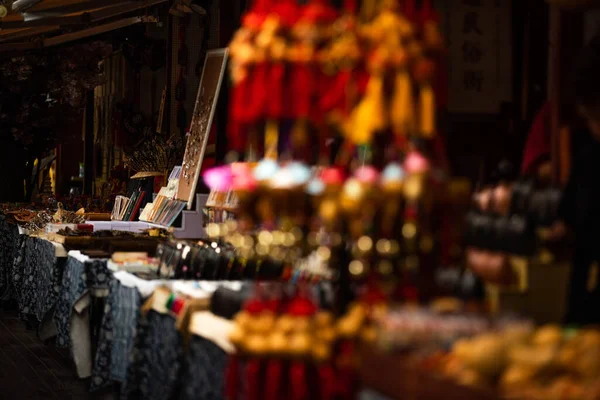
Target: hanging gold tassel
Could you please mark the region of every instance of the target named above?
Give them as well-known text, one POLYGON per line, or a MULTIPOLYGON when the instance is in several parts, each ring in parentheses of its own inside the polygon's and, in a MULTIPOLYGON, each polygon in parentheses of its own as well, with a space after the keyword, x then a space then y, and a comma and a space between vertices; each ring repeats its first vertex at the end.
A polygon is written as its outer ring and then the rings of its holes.
POLYGON ((376 0, 366 0, 362 2, 362 6, 360 12, 363 21, 371 21, 375 15, 377 7, 376 0))
POLYGON ((408 72, 403 70, 396 74, 394 92, 391 103, 390 112, 390 121, 395 135, 408 135, 413 133, 414 127, 414 112, 415 114, 412 90, 412 84, 408 72))
POLYGON ((291 136, 291 142, 294 150, 298 151, 306 147, 307 143, 307 121, 304 119, 298 119, 295 123, 292 129, 291 136))
POLYGON ((373 75, 369 80, 364 97, 353 111, 349 119, 346 128, 347 135, 353 143, 358 145, 370 143, 373 135, 376 131, 384 130, 387 126, 387 118, 383 95, 383 79, 381 75, 373 75))
POLYGON ((278 125, 276 121, 270 119, 266 121, 265 132, 265 158, 277 160, 278 156, 278 125))
POLYGON ((421 133, 424 137, 429 139, 434 136, 436 127, 435 124, 435 112, 436 114, 435 96, 431 85, 428 84, 421 87, 420 94, 420 129, 421 133))

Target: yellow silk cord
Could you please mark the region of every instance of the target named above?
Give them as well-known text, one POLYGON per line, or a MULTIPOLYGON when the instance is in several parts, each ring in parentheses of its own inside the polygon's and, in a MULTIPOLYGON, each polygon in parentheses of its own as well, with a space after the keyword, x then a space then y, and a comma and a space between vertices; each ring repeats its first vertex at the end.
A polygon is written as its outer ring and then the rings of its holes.
POLYGON ((421 87, 420 94, 420 130, 422 135, 426 138, 431 138, 434 136, 436 127, 435 126, 435 96, 432 88, 429 84, 425 86, 421 87))
POLYGON ((396 74, 394 92, 391 103, 390 110, 390 121, 395 135, 406 135, 412 133, 414 126, 414 104, 412 90, 412 86, 409 74, 405 71, 401 71, 396 74))
POLYGON ((270 159, 277 160, 278 156, 278 125, 276 121, 272 120, 267 120, 265 130, 265 158, 270 159))
POLYGON ((347 128, 348 136, 354 144, 366 144, 370 143, 374 133, 387 128, 387 116, 383 93, 383 79, 381 75, 373 75, 369 80, 364 98, 353 111, 349 119, 347 128))

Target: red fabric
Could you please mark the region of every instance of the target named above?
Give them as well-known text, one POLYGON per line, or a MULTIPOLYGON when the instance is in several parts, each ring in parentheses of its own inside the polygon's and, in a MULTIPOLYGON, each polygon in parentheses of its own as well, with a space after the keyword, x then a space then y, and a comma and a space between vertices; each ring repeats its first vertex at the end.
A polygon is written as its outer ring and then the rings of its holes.
POLYGON ((403 9, 404 13, 410 20, 414 22, 416 15, 416 11, 415 0, 404 0, 404 5, 403 9))
POLYGON ((317 309, 313 302, 309 299, 303 295, 299 294, 293 298, 289 305, 287 310, 288 314, 295 316, 309 316, 314 314, 317 309))
POLYGON ((311 100, 314 88, 313 89, 314 80, 312 67, 307 63, 300 62, 295 64, 292 69, 292 75, 290 78, 291 91, 292 96, 291 100, 292 106, 292 116, 296 118, 307 118, 310 116, 311 106, 311 100))
POLYGON ((357 1, 355 0, 344 0, 344 11, 347 13, 352 14, 356 14, 357 8, 357 1))
POLYGON ((236 84, 232 87, 229 107, 230 113, 230 120, 228 124, 228 145, 230 149, 240 152, 245 149, 247 140, 245 127, 250 118, 248 112, 251 108, 247 106, 251 100, 250 75, 249 76, 236 84))
POLYGON ((269 361, 267 368, 265 384, 266 384, 264 400, 278 400, 282 397, 280 395, 282 385, 283 363, 281 360, 274 359, 269 361))
POLYGON ((267 62, 262 62, 255 65, 249 84, 249 94, 251 94, 252 98, 251 102, 246 102, 248 122, 256 122, 265 116, 268 97, 267 89, 269 88, 268 82, 270 81, 270 69, 267 62))
MULTIPOLYGON (((314 73, 317 80, 317 87, 315 87, 315 90, 311 97, 311 103, 320 101, 317 99, 322 99, 326 94, 330 92, 334 84, 335 80, 335 76, 332 76, 325 73, 319 68, 317 68, 314 73)), ((322 108, 318 105, 311 107, 311 113, 312 121, 317 122, 322 122, 324 115, 322 108)))
POLYGON ((290 369, 290 387, 291 391, 290 396, 290 400, 304 400, 308 399, 308 393, 307 380, 306 367, 303 361, 296 361, 291 364, 290 369))
POLYGON ((525 147, 521 171, 524 174, 530 174, 534 172, 533 170, 541 159, 550 155, 551 147, 551 104, 548 102, 539 110, 530 129, 525 147))
POLYGON ((338 14, 335 8, 331 7, 331 6, 327 0, 311 0, 305 7, 303 11, 302 20, 308 21, 316 24, 319 23, 331 23, 337 18, 338 14))
POLYGON ((256 359, 252 359, 247 362, 246 367, 246 394, 245 399, 250 400, 261 400, 260 391, 261 384, 260 379, 260 360, 256 359))
POLYGON ((369 282, 368 282, 366 290, 361 297, 362 302, 370 306, 371 306, 383 303, 386 301, 387 297, 381 289, 378 284, 374 274, 369 277, 369 282))
MULTIPOLYGON (((336 398, 347 400, 355 398, 356 373, 355 372, 351 365, 345 365, 338 370, 336 381, 336 398)), ((355 351, 354 344, 349 341, 345 341, 340 344, 340 353, 339 357, 349 360, 352 358, 355 351)))
POLYGON ((229 149, 239 152, 241 152, 246 148, 246 144, 247 140, 245 131, 245 125, 233 119, 231 119, 228 124, 228 130, 227 128, 228 136, 228 145, 229 149))
POLYGON ((279 119, 284 116, 284 91, 285 65, 281 62, 277 62, 270 65, 270 79, 267 81, 269 89, 267 91, 269 95, 269 99, 267 105, 267 114, 269 118, 279 119))
POLYGON ((294 0, 278 0, 273 7, 274 12, 278 15, 282 23, 286 27, 292 27, 296 22, 299 16, 299 8, 294 0))
POLYGON ((334 398, 335 394, 335 373, 332 366, 328 364, 325 364, 319 367, 319 378, 320 396, 321 400, 330 400, 334 398))
POLYGON ((185 305, 185 301, 184 300, 180 298, 176 298, 173 303, 171 310, 175 315, 179 315, 180 313, 183 309, 185 305))
POLYGON ((230 356, 229 363, 226 373, 225 382, 225 395, 227 400, 234 400, 238 399, 239 395, 239 381, 238 379, 240 372, 239 358, 234 355, 230 356))
POLYGON ((352 74, 351 70, 343 70, 338 73, 332 81, 328 91, 323 92, 320 102, 320 107, 323 113, 327 113, 336 110, 340 110, 346 113, 347 105, 347 98, 346 89, 352 74))
POLYGON ((235 84, 232 88, 231 92, 230 109, 231 114, 230 118, 238 122, 248 122, 248 113, 246 106, 251 96, 251 88, 250 86, 251 74, 249 73, 248 77, 235 84))
POLYGON ((265 310, 265 306, 263 302, 255 298, 251 298, 246 302, 244 306, 244 310, 249 312, 251 314, 258 314, 265 310))

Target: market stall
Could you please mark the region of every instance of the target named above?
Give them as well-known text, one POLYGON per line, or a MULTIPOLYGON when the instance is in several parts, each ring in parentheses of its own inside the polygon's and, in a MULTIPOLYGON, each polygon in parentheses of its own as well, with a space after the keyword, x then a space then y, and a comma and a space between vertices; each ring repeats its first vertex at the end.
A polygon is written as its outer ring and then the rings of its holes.
MULTIPOLYGON (((530 178, 513 179, 502 163, 491 180, 471 193, 470 182, 450 176, 444 156, 443 131, 437 117, 446 102, 445 49, 440 23, 431 1, 345 1, 338 8, 328 1, 263 0, 250 3, 227 49, 215 48, 197 55, 198 86, 190 114, 186 82, 190 57, 187 40, 192 16, 205 24, 206 3, 169 2, 168 79, 155 125, 148 125, 139 109, 141 88, 135 86, 133 102, 125 101, 126 81, 108 81, 86 102, 85 143, 87 165, 80 165, 83 192, 97 186, 102 194, 83 201, 74 190, 62 204, 51 193, 35 202, 3 205, 0 226, 0 287, 5 301, 13 301, 20 315, 42 338, 70 351, 78 378, 86 379, 91 392, 106 390, 125 399, 355 399, 370 390, 392 398, 552 398, 563 399, 598 398, 600 334, 592 328, 535 325, 542 320, 556 319, 558 305, 543 316, 534 305, 516 308, 523 315, 506 317, 507 303, 489 301, 499 291, 537 296, 543 290, 531 267, 533 259, 541 269, 563 255, 561 247, 547 241, 558 214, 561 190, 530 178), (227 136, 228 163, 209 167, 206 161, 213 135, 227 136), (163 136, 166 126, 178 128, 184 135, 163 136), (220 115, 226 115, 227 129, 214 127, 220 115), (128 163, 122 168, 110 164, 120 158, 128 163), (113 107, 116 95, 125 96, 113 107)), ((139 87, 142 65, 153 65, 155 45, 146 40, 140 50, 134 44, 119 49, 135 66, 133 80, 139 87)), ((119 76, 118 57, 110 53, 111 77, 119 76)), ((69 33, 44 40, 48 47, 69 33)), ((102 18, 104 6, 86 18, 102 18)), ((128 5, 131 13, 140 10, 137 3, 128 5)), ((80 15, 57 17, 57 23, 80 15)))

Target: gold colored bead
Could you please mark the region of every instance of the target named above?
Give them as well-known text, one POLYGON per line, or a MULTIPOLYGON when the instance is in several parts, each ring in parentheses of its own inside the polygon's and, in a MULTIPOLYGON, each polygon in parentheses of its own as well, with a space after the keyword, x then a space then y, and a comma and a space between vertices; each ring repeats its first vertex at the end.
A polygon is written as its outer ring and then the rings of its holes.
POLYGON ((213 223, 209 223, 206 228, 206 232, 207 234, 210 238, 217 237, 219 232, 219 229, 217 224, 213 223))
POLYGON ((372 239, 368 236, 363 236, 359 238, 357 242, 357 246, 360 251, 365 253, 371 251, 372 247, 373 247, 373 243, 372 239))
POLYGON ((258 242, 264 245, 268 245, 272 244, 273 240, 273 236, 271 232, 264 230, 258 234, 258 242))
POLYGON ((331 251, 328 247, 322 246, 320 246, 317 250, 317 254, 321 260, 326 261, 327 261, 330 259, 331 255, 331 251))
POLYGON ((226 222, 226 226, 228 227, 229 232, 234 232, 237 230, 238 226, 238 224, 236 220, 229 220, 226 222))
POLYGON ((246 247, 250 248, 254 246, 254 238, 250 236, 245 236, 243 239, 243 246, 246 247))
POLYGON ((352 275, 357 276, 361 275, 365 272, 365 268, 364 263, 358 260, 353 260, 349 265, 349 271, 352 275))
POLYGON ((225 236, 229 234, 229 228, 227 224, 220 224, 219 227, 219 236, 225 236))
POLYGON ((276 245, 280 245, 282 244, 284 239, 284 235, 282 231, 277 230, 272 232, 272 244, 276 245))
POLYGON ((303 233, 301 229, 298 227, 294 227, 291 231, 292 235, 294 236, 294 240, 296 241, 300 241, 303 237, 303 233))
POLYGON ((264 256, 268 254, 268 247, 265 245, 261 243, 258 243, 255 248, 256 252, 259 256, 264 256))
POLYGON ((405 239, 411 239, 415 237, 417 232, 417 228, 415 224, 413 223, 405 223, 402 228, 402 234, 405 239))
POLYGON ((381 239, 377 241, 376 247, 377 251, 381 254, 387 254, 389 253, 391 249, 391 245, 389 240, 385 239, 381 239))
POLYGON ((294 235, 290 232, 288 232, 284 234, 283 245, 287 247, 289 247, 293 246, 295 242, 294 237, 294 235))
POLYGON ((412 176, 407 179, 404 185, 404 193, 405 197, 411 200, 417 199, 422 195, 423 189, 423 183, 420 177, 412 176))

